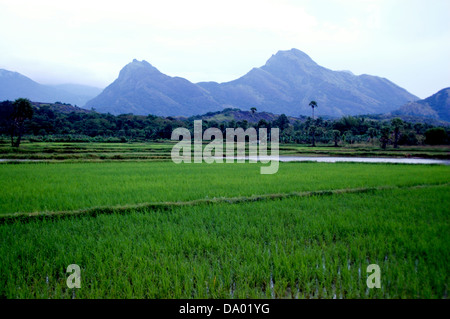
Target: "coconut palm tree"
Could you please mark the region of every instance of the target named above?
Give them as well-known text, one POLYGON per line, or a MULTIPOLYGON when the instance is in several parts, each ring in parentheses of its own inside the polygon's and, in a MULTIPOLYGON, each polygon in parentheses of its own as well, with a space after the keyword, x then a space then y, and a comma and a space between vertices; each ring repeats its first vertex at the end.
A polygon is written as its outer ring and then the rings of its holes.
POLYGON ((317 102, 315 101, 311 101, 309 104, 309 105, 312 109, 312 119, 313 124, 311 128, 312 138, 312 145, 314 148, 315 144, 315 130, 314 113, 314 108, 318 107, 317 106, 317 102))
POLYGON ((314 121, 314 108, 317 108, 318 106, 316 101, 311 101, 309 104, 310 107, 312 107, 312 118, 314 121))

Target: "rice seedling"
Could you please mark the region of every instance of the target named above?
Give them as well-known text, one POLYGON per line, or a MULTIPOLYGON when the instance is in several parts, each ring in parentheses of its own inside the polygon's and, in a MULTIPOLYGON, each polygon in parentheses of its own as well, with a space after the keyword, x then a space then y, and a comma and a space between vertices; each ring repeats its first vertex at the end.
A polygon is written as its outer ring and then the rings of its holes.
POLYGON ((448 212, 450 187, 445 184, 416 188, 412 187, 359 193, 335 193, 328 196, 296 197, 235 204, 220 203, 118 214, 36 220, 0 225, 0 270, 0 296, 8 298, 74 298, 74 290, 67 287, 65 268, 74 262, 81 267, 81 289, 75 289, 75 298, 447 298, 450 230, 450 222, 448 212), (372 263, 379 264, 381 271, 381 288, 368 289, 366 267, 372 263))
POLYGON ((259 169, 262 164, 175 164, 171 162, 116 162, 88 163, 40 163, 0 164, 0 214, 23 212, 62 211, 108 206, 124 205, 154 202, 181 201, 273 194, 285 195, 294 192, 387 186, 408 186, 426 184, 442 184, 450 181, 450 170, 448 166, 434 165, 414 165, 347 163, 280 163, 279 171, 272 175, 259 175, 259 169))

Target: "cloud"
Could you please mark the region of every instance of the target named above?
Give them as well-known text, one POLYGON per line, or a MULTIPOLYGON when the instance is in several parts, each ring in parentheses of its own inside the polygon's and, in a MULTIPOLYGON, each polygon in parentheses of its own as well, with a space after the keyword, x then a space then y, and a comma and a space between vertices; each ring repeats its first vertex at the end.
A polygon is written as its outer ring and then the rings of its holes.
MULTIPOLYGON (((216 1, 212 0, 118 1, 79 0, 75 2, 44 0, 36 1, 16 0, 12 1, 0 0, 0 67, 16 70, 38 80, 69 81, 106 85, 116 78, 121 67, 135 58, 147 60, 162 71, 172 75, 186 76, 191 81, 213 80, 226 81, 242 75, 253 67, 262 65, 276 51, 295 47, 306 52, 320 64, 330 68, 351 70, 357 73, 369 73, 401 80, 401 72, 407 72, 409 65, 401 67, 401 62, 407 59, 421 61, 426 47, 440 49, 441 55, 433 54, 433 73, 449 65, 443 54, 448 54, 449 19, 447 13, 450 5, 448 0, 433 0, 433 5, 424 0, 241 0, 216 1)), ((421 88, 417 79, 415 87, 421 88)))

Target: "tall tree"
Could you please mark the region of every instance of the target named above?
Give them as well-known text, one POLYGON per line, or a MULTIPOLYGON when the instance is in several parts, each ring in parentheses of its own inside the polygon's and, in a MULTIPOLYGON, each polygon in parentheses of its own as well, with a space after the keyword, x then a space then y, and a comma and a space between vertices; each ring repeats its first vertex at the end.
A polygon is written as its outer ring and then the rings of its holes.
POLYGON ((378 136, 378 132, 376 128, 372 127, 370 127, 367 132, 368 135, 370 140, 372 143, 373 145, 373 142, 374 138, 378 136))
POLYGON ((312 137, 312 145, 313 147, 317 146, 315 144, 316 126, 315 125, 311 125, 309 128, 309 132, 312 137))
POLYGON ((314 122, 314 108, 317 108, 318 106, 316 101, 311 101, 309 104, 309 105, 312 109, 312 118, 314 122))
POLYGON ((334 146, 337 147, 338 147, 339 137, 340 139, 341 133, 339 130, 334 130, 332 131, 334 140, 334 146))
POLYGON ((383 149, 386 149, 387 144, 389 141, 389 136, 391 132, 390 127, 386 126, 385 126, 381 128, 381 135, 380 139, 381 145, 383 149))
POLYGON ((394 148, 398 148, 398 141, 400 133, 400 130, 404 123, 400 118, 394 118, 393 120, 392 118, 391 125, 392 126, 394 133, 394 148))
POLYGON ((310 130, 312 135, 312 146, 315 147, 315 130, 314 113, 314 108, 318 107, 317 102, 313 100, 313 101, 310 102, 309 105, 312 109, 312 115, 313 125, 310 130))
POLYGON ((23 98, 19 98, 14 101, 13 105, 13 109, 9 119, 10 123, 11 145, 13 147, 20 147, 21 138, 23 133, 24 124, 25 120, 32 118, 33 114, 33 109, 31 103, 28 99, 23 98), (16 141, 14 141, 14 137, 17 135, 16 141))
POLYGON ((254 107, 253 107, 250 109, 252 114, 253 114, 258 110, 254 107))
POLYGON ((284 131, 289 125, 290 122, 288 118, 285 114, 281 114, 273 123, 274 125, 280 129, 280 132, 284 131))

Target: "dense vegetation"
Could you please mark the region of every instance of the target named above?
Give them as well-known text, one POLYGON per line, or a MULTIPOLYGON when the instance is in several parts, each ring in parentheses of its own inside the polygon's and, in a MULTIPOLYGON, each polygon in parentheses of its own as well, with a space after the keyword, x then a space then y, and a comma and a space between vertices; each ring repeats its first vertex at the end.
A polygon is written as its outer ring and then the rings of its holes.
MULTIPOLYGON (((420 145, 425 144, 436 145, 449 144, 450 127, 435 127, 431 124, 415 123, 392 120, 376 120, 359 117, 348 116, 335 120, 319 118, 315 119, 309 118, 296 119, 289 118, 283 114, 271 121, 262 119, 255 123, 244 120, 226 120, 221 122, 213 120, 203 120, 204 129, 211 127, 216 127, 221 129, 241 127, 245 129, 249 127, 262 128, 278 127, 281 131, 280 140, 284 143, 310 144, 314 135, 316 143, 336 145, 351 145, 357 143, 364 143, 386 147, 388 145, 420 145)), ((48 106, 42 106, 35 109, 33 119, 25 121, 23 132, 24 136, 33 141, 100 141, 111 142, 144 141, 163 139, 170 139, 173 129, 180 127, 185 127, 193 131, 193 121, 199 117, 186 118, 158 117, 153 115, 143 116, 138 116, 130 114, 115 115, 92 112, 81 112, 63 113, 55 111, 48 106)), ((13 103, 7 101, 0 103, 0 135, 9 136, 9 131, 7 111, 13 103)))

